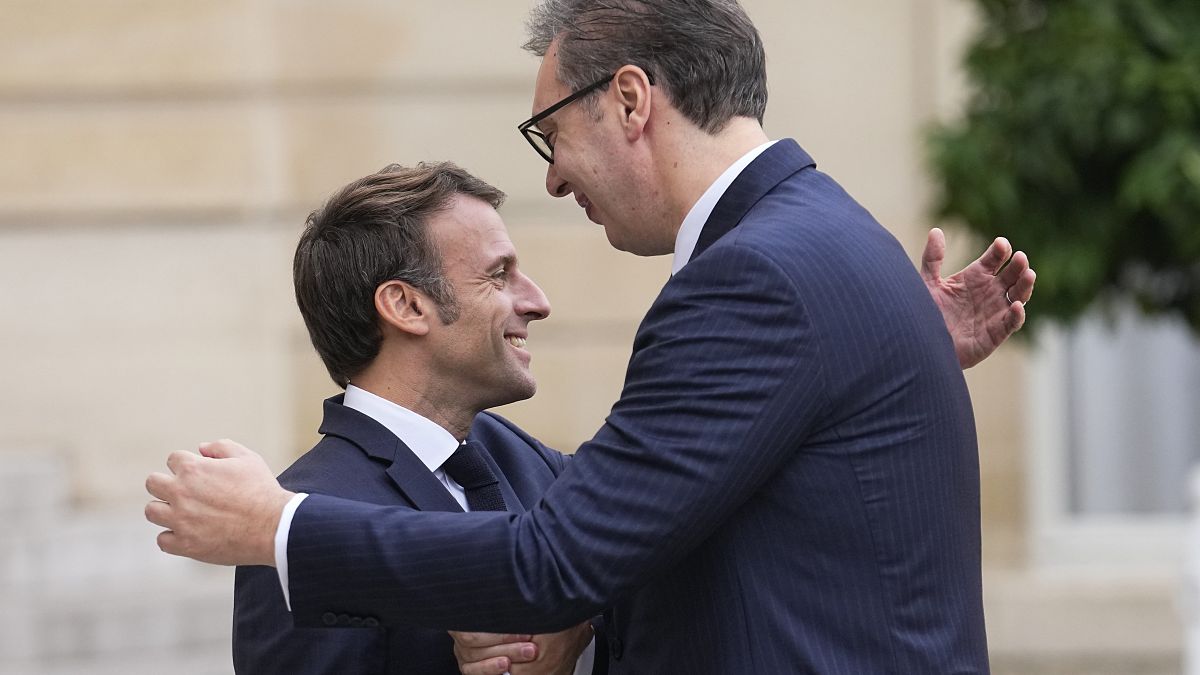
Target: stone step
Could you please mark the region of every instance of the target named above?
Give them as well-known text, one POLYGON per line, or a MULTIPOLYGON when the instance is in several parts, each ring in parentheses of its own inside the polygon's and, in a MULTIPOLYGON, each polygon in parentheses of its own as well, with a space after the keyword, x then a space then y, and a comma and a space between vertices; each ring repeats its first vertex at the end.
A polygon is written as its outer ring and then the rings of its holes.
POLYGON ((210 649, 191 652, 183 650, 165 651, 145 651, 135 654, 127 654, 79 659, 64 659, 45 662, 20 662, 0 660, 0 675, 159 675, 176 673, 190 675, 230 675, 233 671, 231 659, 227 650, 220 652, 210 649))
POLYGON ((0 606, 9 620, 0 635, 0 674, 43 675, 74 673, 229 673, 233 569, 205 565, 161 553, 154 542, 159 528, 144 521, 141 503, 132 503, 99 511, 75 512, 69 507, 69 480, 61 462, 49 453, 36 456, 5 455, 0 467, 0 606))
POLYGON ((215 573, 199 573, 190 578, 109 580, 92 588, 50 589, 27 588, 5 594, 5 607, 10 616, 21 617, 0 633, 0 672, 6 672, 11 663, 44 663, 49 664, 135 657, 139 654, 176 651, 184 653, 229 654, 232 604, 232 569, 214 568, 215 573))

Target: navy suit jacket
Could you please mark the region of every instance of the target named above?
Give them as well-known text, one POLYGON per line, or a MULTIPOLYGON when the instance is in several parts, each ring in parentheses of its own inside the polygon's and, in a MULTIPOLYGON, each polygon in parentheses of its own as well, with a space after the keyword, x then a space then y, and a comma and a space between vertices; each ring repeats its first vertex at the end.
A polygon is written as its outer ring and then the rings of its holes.
MULTIPOLYGON (((282 595, 276 570, 271 567, 238 567, 236 572, 234 614, 233 655, 236 672, 251 674, 303 674, 402 673, 406 675, 456 675, 460 672, 452 653, 452 640, 445 631, 419 627, 402 619, 383 624, 370 612, 332 613, 321 620, 335 629, 295 628, 282 595)), ((292 491, 331 495, 414 510, 463 513, 461 507, 416 455, 390 431, 366 415, 341 405, 341 395, 324 402, 323 440, 280 475, 280 483, 292 491)), ((547 448, 498 415, 483 413, 476 418, 469 437, 484 444, 509 508, 520 513, 532 506, 565 466, 565 456, 547 448)))
POLYGON ((638 329, 622 395, 603 426, 537 504, 525 514, 471 514, 451 518, 379 508, 326 497, 307 499, 297 511, 289 539, 290 590, 298 624, 319 625, 322 613, 377 611, 383 622, 405 619, 437 627, 502 631, 559 629, 615 602, 609 637, 611 673, 981 673, 989 670, 981 600, 978 457, 969 395, 942 318, 909 259, 894 239, 791 140, 770 147, 747 167, 717 203, 690 262, 666 284, 638 329))

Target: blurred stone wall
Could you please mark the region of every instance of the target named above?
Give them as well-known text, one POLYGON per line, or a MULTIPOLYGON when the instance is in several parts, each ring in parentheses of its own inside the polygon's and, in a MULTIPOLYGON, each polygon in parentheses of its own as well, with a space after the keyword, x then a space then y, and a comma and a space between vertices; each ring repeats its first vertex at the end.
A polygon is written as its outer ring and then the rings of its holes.
MULTIPOLYGON (((613 251, 570 200, 551 200, 544 192, 544 166, 514 129, 528 115, 536 60, 519 49, 528 1, 262 0, 0 0, 0 337, 6 385, 0 392, 0 606, 22 625, 0 635, 0 673, 229 673, 230 573, 161 555, 141 514, 144 475, 162 467, 166 452, 225 435, 258 449, 280 471, 315 440, 321 399, 336 392, 308 343, 290 292, 290 258, 304 216, 335 188, 391 162, 452 159, 510 193, 502 212, 527 270, 549 293, 555 317, 533 327, 530 346, 541 394, 503 411, 553 446, 570 451, 594 432, 617 396, 636 324, 669 273, 669 259, 640 259, 613 251)), ((772 97, 766 128, 773 137, 793 136, 918 257, 924 240, 929 185, 922 171, 920 130, 936 116, 952 114, 963 93, 957 54, 971 27, 970 9, 960 0, 745 0, 766 41, 772 97)), ((1076 594, 1050 603, 1025 573, 1023 348, 1012 345, 968 374, 979 425, 984 492, 985 560, 1000 575, 987 600, 997 672, 1058 672, 1056 663, 1088 663, 1090 625, 1058 620, 1076 606, 1076 594)), ((1158 587, 1129 596, 1158 634, 1176 629, 1158 587)), ((1179 644, 1169 638, 1135 648, 1130 663, 1171 664, 1179 644)), ((1124 634, 1125 606, 1096 601, 1112 635, 1124 634)), ((955 266, 982 245, 950 232, 955 266)))

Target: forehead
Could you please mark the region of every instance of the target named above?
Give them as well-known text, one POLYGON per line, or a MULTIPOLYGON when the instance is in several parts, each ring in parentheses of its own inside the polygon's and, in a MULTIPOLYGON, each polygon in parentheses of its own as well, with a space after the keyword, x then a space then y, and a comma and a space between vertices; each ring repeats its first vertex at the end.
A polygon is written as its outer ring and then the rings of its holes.
POLYGON ((537 114, 556 103, 569 93, 557 75, 558 60, 557 53, 557 41, 551 45, 541 63, 535 81, 532 108, 532 114, 537 114))
POLYGON ((456 194, 448 208, 434 215, 428 223, 430 235, 446 268, 462 267, 477 268, 488 265, 500 258, 515 255, 515 250, 504 224, 496 210, 488 203, 478 198, 456 194))

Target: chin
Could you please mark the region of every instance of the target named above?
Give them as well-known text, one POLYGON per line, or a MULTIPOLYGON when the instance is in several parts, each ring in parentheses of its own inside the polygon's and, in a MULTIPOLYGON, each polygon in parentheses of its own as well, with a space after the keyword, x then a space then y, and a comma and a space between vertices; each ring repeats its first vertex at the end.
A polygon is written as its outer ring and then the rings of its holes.
MULTIPOLYGON (((620 251, 643 257, 651 257, 665 255, 673 253, 673 247, 667 247, 657 246, 650 242, 644 241, 640 241, 635 238, 627 238, 617 239, 609 233, 608 240, 613 248, 620 251)), ((606 229, 606 233, 611 232, 606 229)))
POLYGON ((661 237, 653 237, 653 227, 648 222, 640 222, 627 226, 621 226, 605 225, 605 232, 607 240, 614 249, 640 256, 649 257, 670 254, 674 251, 674 238, 673 234, 668 240, 661 237))
POLYGON ((520 391, 518 397, 513 400, 517 401, 526 400, 533 397, 537 390, 536 382, 531 379, 520 391))
POLYGON ((509 385, 502 390, 495 391, 496 396, 490 399, 483 407, 483 409, 488 409, 522 401, 531 398, 536 392, 536 383, 532 380, 520 383, 510 382, 509 385))
POLYGON ((635 252, 626 247, 624 241, 618 238, 615 234, 614 229, 605 225, 605 231, 606 237, 610 245, 615 249, 620 251, 633 253, 635 252))

